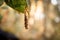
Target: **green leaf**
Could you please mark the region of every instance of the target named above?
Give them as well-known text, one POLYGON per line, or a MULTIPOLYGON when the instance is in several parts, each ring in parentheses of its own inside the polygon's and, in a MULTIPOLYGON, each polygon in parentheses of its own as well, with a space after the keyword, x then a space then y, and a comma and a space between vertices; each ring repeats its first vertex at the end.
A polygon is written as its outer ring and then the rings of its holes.
POLYGON ((21 12, 24 12, 24 10, 27 4, 26 5, 26 0, 5 0, 5 1, 7 4, 8 5, 13 8, 21 12))

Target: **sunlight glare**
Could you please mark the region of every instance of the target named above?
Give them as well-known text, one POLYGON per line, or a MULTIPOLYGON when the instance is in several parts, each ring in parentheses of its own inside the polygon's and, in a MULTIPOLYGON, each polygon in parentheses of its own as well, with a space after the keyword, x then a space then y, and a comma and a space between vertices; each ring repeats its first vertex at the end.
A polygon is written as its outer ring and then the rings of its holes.
POLYGON ((51 0, 51 2, 53 5, 57 5, 57 0, 51 0))
POLYGON ((42 8, 41 7, 37 7, 36 13, 34 14, 35 20, 44 19, 45 16, 43 12, 42 13, 42 8))

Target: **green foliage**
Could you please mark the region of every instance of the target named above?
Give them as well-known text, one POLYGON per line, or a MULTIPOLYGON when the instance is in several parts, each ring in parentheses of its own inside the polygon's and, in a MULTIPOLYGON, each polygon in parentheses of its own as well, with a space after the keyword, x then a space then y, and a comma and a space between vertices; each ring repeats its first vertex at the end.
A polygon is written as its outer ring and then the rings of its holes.
POLYGON ((26 0, 5 0, 5 1, 7 4, 8 5, 13 8, 21 12, 24 12, 24 10, 27 4, 26 5, 26 0))
POLYGON ((0 0, 0 7, 3 3, 3 0, 0 0))
POLYGON ((0 22, 2 20, 2 16, 0 14, 0 22))

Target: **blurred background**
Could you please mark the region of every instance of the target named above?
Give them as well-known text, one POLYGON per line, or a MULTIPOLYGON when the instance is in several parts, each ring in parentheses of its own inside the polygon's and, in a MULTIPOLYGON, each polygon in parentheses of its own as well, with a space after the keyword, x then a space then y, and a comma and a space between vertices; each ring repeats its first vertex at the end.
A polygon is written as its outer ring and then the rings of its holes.
MULTIPOLYGON (((18 40, 18 38, 22 40, 41 40, 39 39, 44 40, 60 40, 60 0, 0 0, 0 26, 1 32, 0 30, 0 35, 2 35, 6 37, 6 40, 10 40, 8 39, 13 40, 18 40), (35 35, 41 35, 36 37, 35 36, 35 35), (35 34, 33 36, 33 33, 37 33, 35 34), (10 33, 11 35, 9 38, 10 33), (34 14, 37 13, 36 15, 34 14), (27 38, 26 36, 27 34, 27 38), (43 38, 42 36, 43 34, 43 38), (16 39, 15 37, 16 35, 16 39), (40 13, 42 14, 39 14, 40 13), (37 31, 39 32, 36 32, 37 31)), ((1 40, 1 36, 0 38, 1 40)))

